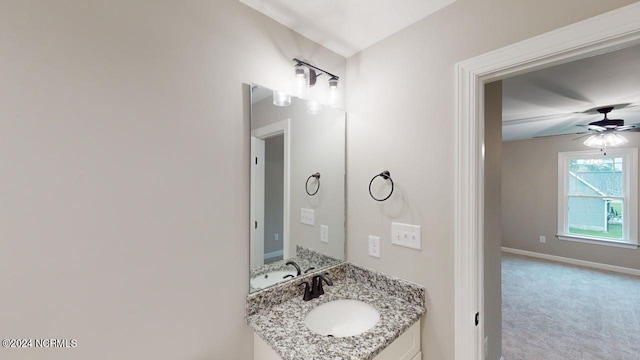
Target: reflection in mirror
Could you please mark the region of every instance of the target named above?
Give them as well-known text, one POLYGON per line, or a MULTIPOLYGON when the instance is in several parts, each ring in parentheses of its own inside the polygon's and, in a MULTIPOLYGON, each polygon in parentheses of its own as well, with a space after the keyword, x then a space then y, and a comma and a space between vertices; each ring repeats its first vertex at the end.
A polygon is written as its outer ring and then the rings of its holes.
POLYGON ((296 277, 306 272, 315 271, 344 261, 345 237, 345 148, 346 114, 341 110, 330 108, 319 103, 290 96, 290 101, 282 101, 282 95, 263 87, 251 85, 251 198, 250 279, 250 293, 296 277))

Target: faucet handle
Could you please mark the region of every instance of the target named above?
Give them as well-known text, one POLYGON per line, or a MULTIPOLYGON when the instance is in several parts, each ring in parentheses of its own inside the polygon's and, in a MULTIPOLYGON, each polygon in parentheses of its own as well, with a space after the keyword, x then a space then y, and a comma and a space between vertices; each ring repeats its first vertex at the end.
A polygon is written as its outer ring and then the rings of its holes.
POLYGON ((310 267, 304 271, 305 274, 309 272, 310 271, 315 270, 315 267, 310 267))
POLYGON ((303 297, 303 300, 306 301, 313 299, 312 291, 311 290, 308 282, 306 281, 299 283, 298 286, 306 285, 305 286, 303 297))

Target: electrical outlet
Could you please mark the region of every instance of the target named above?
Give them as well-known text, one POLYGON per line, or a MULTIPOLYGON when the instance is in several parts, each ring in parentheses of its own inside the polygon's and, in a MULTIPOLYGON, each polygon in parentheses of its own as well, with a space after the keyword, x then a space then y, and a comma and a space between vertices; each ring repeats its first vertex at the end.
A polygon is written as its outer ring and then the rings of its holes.
POLYGON ((314 226, 315 218, 315 214, 314 210, 311 209, 301 208, 301 213, 300 222, 307 225, 314 226))
POLYGON ((392 244, 393 244, 414 249, 421 250, 421 227, 417 225, 404 224, 392 222, 391 230, 392 234, 391 233, 392 244))
POLYGON ((373 257, 380 258, 380 238, 376 236, 371 236, 371 234, 368 238, 369 255, 373 257))
POLYGON ((539 242, 542 243, 546 243, 546 236, 539 236, 539 242))
POLYGON ((278 241, 279 239, 279 235, 278 233, 274 233, 274 241, 278 241))
POLYGON ((328 243, 329 232, 328 227, 327 225, 321 225, 320 228, 321 231, 320 236, 320 241, 324 243, 328 243))

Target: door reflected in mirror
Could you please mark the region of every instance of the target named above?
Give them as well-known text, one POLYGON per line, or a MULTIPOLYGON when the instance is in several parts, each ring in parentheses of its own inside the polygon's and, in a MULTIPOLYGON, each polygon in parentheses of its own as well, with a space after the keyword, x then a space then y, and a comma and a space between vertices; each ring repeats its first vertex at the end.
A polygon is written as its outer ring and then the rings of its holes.
POLYGON ((250 88, 251 106, 251 152, 250 225, 250 293, 338 263, 344 260, 345 238, 345 151, 346 115, 344 111, 321 105, 315 102, 291 96, 289 101, 281 101, 282 93, 274 99, 274 90, 252 84, 250 88))

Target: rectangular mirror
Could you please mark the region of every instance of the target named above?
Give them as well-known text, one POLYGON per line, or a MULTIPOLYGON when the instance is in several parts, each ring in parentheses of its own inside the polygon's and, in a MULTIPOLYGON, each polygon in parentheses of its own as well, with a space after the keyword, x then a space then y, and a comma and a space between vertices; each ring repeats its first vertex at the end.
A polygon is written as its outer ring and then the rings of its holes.
POLYGON ((250 261, 250 292, 257 291, 308 272, 334 265, 344 260, 345 242, 345 162, 346 116, 344 111, 324 106, 315 102, 283 94, 261 86, 251 85, 251 118, 250 261))

